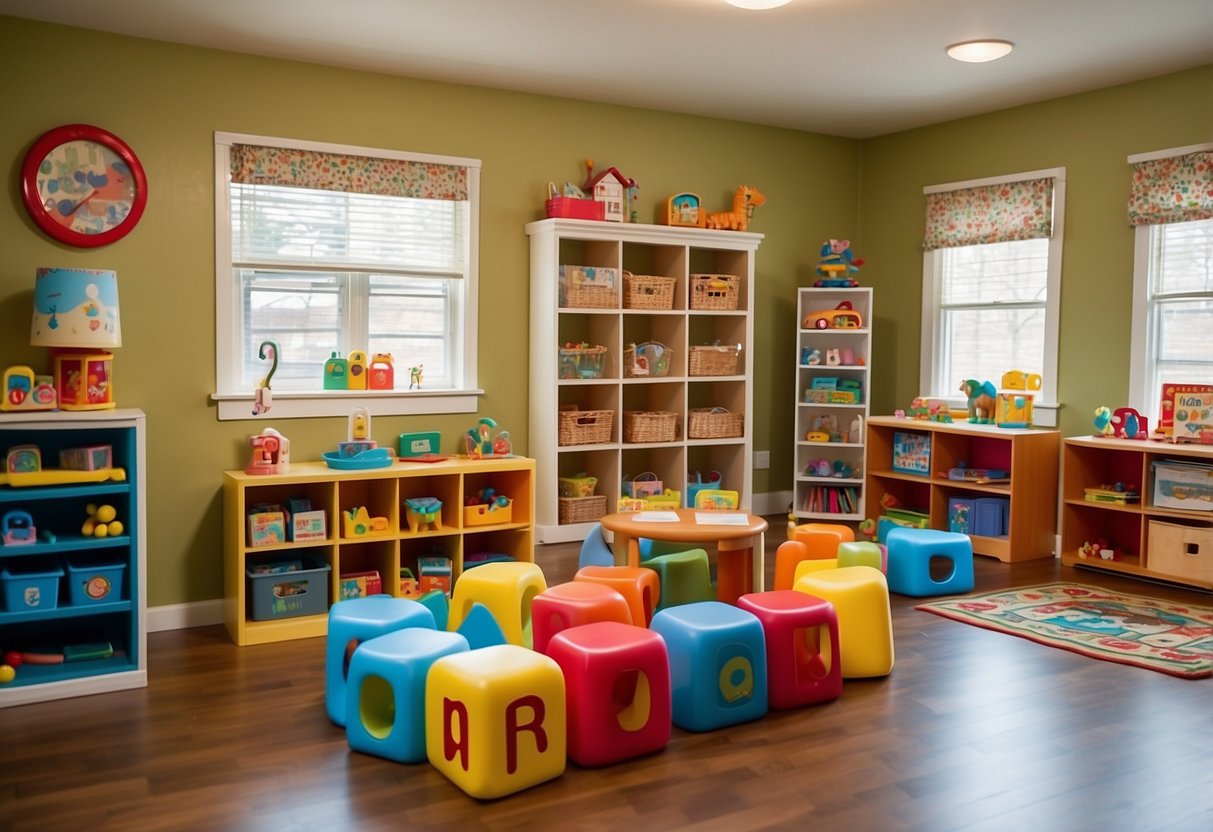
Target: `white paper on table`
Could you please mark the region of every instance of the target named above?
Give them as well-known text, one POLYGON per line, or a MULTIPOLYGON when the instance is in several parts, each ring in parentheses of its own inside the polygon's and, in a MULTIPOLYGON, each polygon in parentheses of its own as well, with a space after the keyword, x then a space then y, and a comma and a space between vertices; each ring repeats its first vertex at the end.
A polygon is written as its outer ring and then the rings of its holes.
POLYGON ((679 516, 674 511, 641 511, 633 516, 632 520, 636 522, 667 523, 675 523, 680 522, 679 516))
POLYGON ((749 526, 749 519, 747 515, 743 513, 715 512, 696 512, 695 517, 696 523, 700 525, 730 525, 749 526))

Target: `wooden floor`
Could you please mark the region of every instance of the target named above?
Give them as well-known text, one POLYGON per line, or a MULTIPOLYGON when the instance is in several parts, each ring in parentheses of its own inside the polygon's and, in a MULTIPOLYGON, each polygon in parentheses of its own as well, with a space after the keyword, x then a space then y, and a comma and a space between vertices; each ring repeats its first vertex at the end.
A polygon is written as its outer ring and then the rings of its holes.
MULTIPOLYGON (((1213 830, 1213 679, 1193 681, 1085 658, 913 610, 914 599, 893 596, 896 666, 887 679, 847 682, 841 699, 703 735, 675 730, 666 752, 601 769, 569 768, 560 779, 491 803, 472 800, 426 763, 407 766, 348 751, 344 731, 329 724, 324 709, 323 638, 238 649, 220 626, 152 634, 149 638, 149 688, 0 710, 0 830, 308 830, 335 829, 568 830, 768 829, 887 830, 1213 830)), ((1061 567, 1055 559, 1011 566, 978 557, 978 590, 1064 579, 1210 605, 1209 595, 1061 567)), ((576 545, 541 546, 537 556, 550 584, 570 579, 576 567, 576 545)), ((783 518, 770 518, 768 576, 782 535, 783 518)))

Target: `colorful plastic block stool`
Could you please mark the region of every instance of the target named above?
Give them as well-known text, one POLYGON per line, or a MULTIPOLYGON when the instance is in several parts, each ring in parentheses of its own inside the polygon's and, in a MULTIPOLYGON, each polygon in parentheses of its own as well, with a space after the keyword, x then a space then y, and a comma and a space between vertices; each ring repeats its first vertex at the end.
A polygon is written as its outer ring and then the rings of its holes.
POLYGON ((769 706, 774 709, 787 709, 835 699, 843 693, 837 616, 830 602, 791 589, 744 595, 738 599, 738 607, 755 615, 763 625, 767 655, 769 706))
POLYGON ((532 603, 533 650, 547 654, 547 646, 553 636, 563 630, 589 623, 611 621, 632 625, 631 611, 627 601, 618 591, 605 585, 587 581, 574 581, 550 587, 535 597, 532 603))
POLYGON ((490 611, 481 603, 473 602, 460 623, 456 631, 468 641, 469 649, 479 649, 484 647, 501 645, 509 643, 500 626, 490 611))
POLYGON ((459 634, 420 628, 405 628, 368 640, 358 646, 350 662, 348 677, 346 723, 347 740, 351 749, 403 763, 416 763, 427 760, 425 733, 425 684, 430 665, 441 656, 469 650, 468 641, 459 634))
POLYGON ((547 588, 543 573, 536 564, 527 562, 495 562, 484 564, 462 574, 455 584, 452 601, 448 629, 457 630, 474 603, 483 604, 493 616, 509 643, 529 648, 532 643, 531 604, 534 597, 547 588))
POLYGON ((774 590, 792 589, 797 564, 804 560, 836 558, 839 544, 854 541, 854 533, 849 527, 838 524, 822 523, 808 523, 793 527, 790 539, 781 544, 776 550, 776 565, 774 579, 774 590))
POLYGON ((881 545, 867 541, 840 543, 838 547, 837 565, 840 567, 866 565, 887 573, 885 549, 881 545))
POLYGON ((592 565, 603 566, 610 566, 615 564, 614 555, 606 541, 603 529, 600 523, 594 523, 583 542, 579 552, 579 568, 592 565))
POLYGON ((578 570, 574 577, 574 581, 587 581, 602 584, 614 589, 625 597, 628 603, 633 623, 638 626, 648 626, 651 620, 660 596, 660 580, 657 573, 653 570, 641 567, 617 566, 604 567, 598 566, 588 566, 578 570))
POLYGON ((804 575, 816 572, 835 569, 839 567, 839 563, 837 559, 832 558, 830 559, 815 559, 803 560, 796 564, 796 568, 793 580, 793 586, 804 575))
POLYGON ((853 566, 809 573, 796 580, 795 590, 833 603, 838 619, 841 672, 844 679, 884 676, 891 672, 894 662, 894 647, 888 587, 885 577, 879 570, 866 566, 853 566))
POLYGON ((914 597, 967 593, 974 589, 975 580, 971 538, 963 534, 930 529, 896 528, 889 532, 887 541, 888 551, 888 583, 890 591, 914 597), (936 557, 949 561, 950 569, 946 576, 937 580, 931 576, 931 563, 936 557))
POLYGON ((559 664, 565 675, 569 759, 583 766, 605 765, 659 751, 667 747, 671 729, 671 688, 669 659, 665 641, 654 631, 613 621, 603 621, 566 629, 554 635, 548 645, 548 655, 559 664))
POLYGON ((716 593, 711 581, 710 570, 707 552, 703 549, 690 549, 679 552, 654 556, 641 565, 658 573, 660 581, 660 594, 657 610, 683 604, 716 599, 716 593))
POLYGON ((560 666, 549 657, 516 645, 508 644, 444 656, 431 665, 426 684, 426 745, 429 762, 472 798, 489 799, 505 796, 560 776, 565 770, 567 752, 565 682, 560 666))
POLYGON ((429 609, 413 600, 380 595, 366 597, 339 601, 330 607, 325 651, 326 711, 331 721, 341 727, 345 726, 347 703, 347 678, 350 661, 359 643, 407 627, 435 629, 434 617, 429 609))
POLYGON ((717 600, 680 605, 661 610, 654 615, 650 628, 665 639, 670 658, 672 694, 672 722, 685 730, 703 732, 760 718, 767 713, 767 674, 765 641, 762 624, 752 613, 717 600))

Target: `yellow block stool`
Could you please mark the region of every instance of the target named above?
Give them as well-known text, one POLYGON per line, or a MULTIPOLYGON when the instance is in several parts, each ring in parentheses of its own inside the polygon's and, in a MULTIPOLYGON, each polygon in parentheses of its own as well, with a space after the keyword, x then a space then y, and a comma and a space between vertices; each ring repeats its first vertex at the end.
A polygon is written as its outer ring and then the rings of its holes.
POLYGON ((470 796, 481 799, 499 798, 558 777, 565 771, 567 748, 565 681, 559 665, 549 657, 509 643, 445 656, 431 664, 425 691, 426 747, 429 763, 470 796))
POLYGON ((838 559, 832 558, 828 559, 813 559, 800 561, 796 566, 792 586, 803 576, 809 574, 826 570, 830 570, 837 569, 840 565, 838 559))
POLYGON ((530 648, 532 643, 531 607, 533 598, 547 588, 542 570, 535 564, 526 562, 496 562, 481 565, 464 572, 455 584, 447 629, 456 632, 475 602, 484 605, 493 616, 509 644, 530 648))
POLYGON ((793 528, 791 538, 779 546, 776 553, 776 565, 774 581, 774 589, 792 589, 797 564, 805 560, 816 559, 831 559, 837 557, 837 550, 840 543, 854 541, 854 532, 848 527, 840 524, 820 523, 806 523, 793 528))
POLYGON ((839 629, 839 649, 843 679, 885 676, 892 671, 894 661, 894 645, 888 587, 885 576, 877 569, 867 566, 853 566, 814 572, 800 576, 793 589, 832 602, 837 613, 839 629))

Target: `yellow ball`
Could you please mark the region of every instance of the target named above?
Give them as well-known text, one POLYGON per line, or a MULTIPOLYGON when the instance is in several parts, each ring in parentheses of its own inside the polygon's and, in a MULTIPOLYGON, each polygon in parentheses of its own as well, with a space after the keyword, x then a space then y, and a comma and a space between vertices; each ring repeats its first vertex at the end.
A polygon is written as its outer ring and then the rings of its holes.
POLYGON ((90 517, 96 514, 97 510, 97 505, 93 503, 86 504, 86 512, 90 517))
POLYGON ((96 512, 96 519, 102 523, 108 523, 116 518, 116 510, 113 506, 107 505, 101 505, 96 512))
POLYGON ((121 536, 124 530, 124 527, 121 521, 114 520, 108 524, 108 532, 109 536, 121 536))
POLYGON ((82 534, 85 536, 93 536, 96 525, 96 521, 91 517, 85 521, 82 527, 82 534))
POLYGON ((107 537, 108 533, 108 526, 104 523, 97 523, 93 531, 93 535, 99 538, 107 537))
POLYGON ((15 670, 12 666, 5 664, 0 664, 0 684, 7 684, 12 682, 15 678, 15 670))

